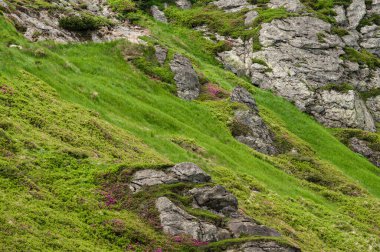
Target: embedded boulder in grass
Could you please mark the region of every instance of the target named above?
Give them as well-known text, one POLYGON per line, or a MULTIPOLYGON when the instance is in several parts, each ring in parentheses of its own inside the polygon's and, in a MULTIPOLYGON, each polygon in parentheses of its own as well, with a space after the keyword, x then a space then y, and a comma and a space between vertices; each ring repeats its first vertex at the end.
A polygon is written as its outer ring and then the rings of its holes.
POLYGON ((154 5, 154 6, 151 7, 151 13, 154 19, 161 22, 165 23, 169 22, 168 21, 164 13, 165 12, 163 12, 158 8, 159 7, 154 5))
POLYGON ((260 225, 256 223, 250 219, 243 216, 239 216, 241 217, 230 219, 227 224, 227 227, 231 232, 235 238, 238 238, 242 236, 268 236, 277 237, 281 236, 277 231, 273 229, 263 225, 260 225))
POLYGON ((169 234, 175 236, 182 235, 186 235, 190 236, 195 240, 204 242, 217 241, 230 238, 230 233, 226 229, 220 228, 211 223, 205 222, 200 220, 194 216, 189 214, 182 209, 177 206, 171 201, 166 197, 161 197, 156 200, 156 207, 159 213, 159 216, 164 233, 169 234))
POLYGON ((238 86, 239 87, 234 88, 232 92, 230 100, 233 102, 235 102, 242 103, 246 105, 251 109, 256 111, 258 110, 257 107, 256 103, 252 96, 245 88, 238 86))
POLYGON ((226 214, 228 215, 237 211, 238 207, 238 201, 236 197, 225 189, 222 185, 218 185, 214 187, 195 188, 189 191, 189 194, 193 195, 194 203, 195 206, 220 213, 226 214))
POLYGON ((225 251, 232 252, 242 252, 240 251, 249 252, 300 252, 301 250, 297 248, 274 241, 256 240, 255 241, 251 241, 247 242, 241 244, 228 247, 229 248, 225 251))
POLYGON ((132 192, 136 192, 140 191, 143 186, 152 186, 162 184, 167 184, 179 182, 178 179, 171 175, 159 170, 147 169, 148 170, 144 170, 138 171, 133 175, 132 180, 129 186, 132 192))
POLYGON ((185 100, 194 100, 199 96, 200 92, 200 84, 197 73, 195 71, 189 59, 179 54, 176 54, 170 64, 170 68, 175 75, 174 79, 176 83, 177 87, 177 96, 185 100))
POLYGON ((271 8, 284 8, 288 11, 291 12, 297 12, 302 10, 305 8, 303 4, 298 0, 271 0, 268 6, 271 8))
POLYGON ((375 150, 370 147, 370 143, 364 140, 359 139, 355 137, 354 137, 349 140, 349 147, 354 151, 362 155, 368 159, 371 162, 378 167, 380 167, 380 152, 375 150))
POLYGON ((168 50, 168 49, 158 45, 157 45, 153 48, 155 48, 155 54, 156 58, 160 65, 163 65, 165 62, 167 58, 168 50))
POLYGON ((180 163, 169 169, 168 171, 174 174, 174 176, 178 178, 181 181, 188 182, 201 183, 205 183, 211 181, 211 177, 200 168, 196 165, 193 163, 187 162, 183 162, 185 163, 180 163))
POLYGON ((180 163, 171 168, 164 170, 157 170, 149 169, 137 171, 132 177, 131 181, 129 185, 130 190, 134 193, 141 191, 143 187, 145 187, 163 184, 171 184, 180 182, 203 183, 209 182, 211 179, 211 177, 196 165, 192 163, 187 162, 185 163, 180 163))
POLYGON ((254 7, 253 5, 249 4, 250 3, 246 0, 218 0, 211 3, 214 5, 221 9, 222 9, 227 12, 238 12, 244 9, 253 9, 254 7))
POLYGON ((188 0, 176 0, 176 2, 175 2, 178 7, 182 9, 190 9, 192 6, 191 2, 188 0))

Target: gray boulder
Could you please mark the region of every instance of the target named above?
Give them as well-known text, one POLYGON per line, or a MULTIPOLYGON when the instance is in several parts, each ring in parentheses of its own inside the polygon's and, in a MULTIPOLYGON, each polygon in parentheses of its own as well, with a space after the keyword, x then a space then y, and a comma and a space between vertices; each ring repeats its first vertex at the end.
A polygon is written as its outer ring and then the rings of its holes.
POLYGON ((343 25, 347 24, 347 21, 346 12, 343 6, 334 6, 333 10, 335 11, 337 15, 335 17, 336 22, 341 25, 343 25))
POLYGON ((366 9, 365 0, 353 0, 351 4, 347 9, 347 17, 350 29, 356 29, 362 19, 365 15, 366 13, 366 9))
POLYGON ((231 232, 235 238, 239 238, 241 236, 272 236, 277 237, 281 236, 277 231, 266 226, 257 224, 248 218, 242 217, 239 218, 233 218, 227 223, 227 227, 231 232))
POLYGON ((372 149, 367 141, 361 140, 354 137, 355 138, 351 138, 349 142, 349 147, 354 151, 362 155, 367 158, 370 162, 372 162, 375 166, 380 167, 380 152, 372 149))
POLYGON ((230 100, 233 102, 235 102, 242 103, 246 105, 251 109, 257 111, 258 111, 256 103, 251 94, 244 88, 239 86, 239 87, 234 88, 231 94, 230 100))
POLYGON ((178 207, 166 197, 161 197, 156 200, 156 207, 159 213, 159 216, 164 233, 175 236, 182 235, 189 235, 194 239, 198 241, 210 242, 230 238, 230 235, 228 231, 224 229, 216 227, 215 225, 205 222, 201 221, 197 218, 189 214, 182 209, 178 207))
POLYGON ((232 134, 237 140, 246 145, 260 152, 269 155, 273 155, 278 153, 274 145, 272 133, 269 130, 264 122, 258 114, 251 110, 246 111, 236 111, 232 124, 231 128, 232 134))
POLYGON ((310 112, 315 116, 318 121, 329 127, 341 127, 358 128, 369 131, 376 131, 375 123, 371 115, 367 109, 364 103, 356 93, 355 91, 351 90, 345 93, 339 93, 341 92, 323 90, 316 93, 316 104, 310 108, 310 112))
POLYGON ((151 13, 154 19, 161 22, 165 23, 169 22, 168 21, 164 13, 165 12, 163 12, 158 8, 159 7, 154 5, 154 6, 151 7, 151 13))
POLYGON ((304 9, 305 8, 303 4, 298 0, 271 0, 269 4, 268 3, 268 7, 273 8, 280 8, 282 7, 286 9, 287 11, 292 12, 298 12, 304 9))
POLYGON ((252 11, 247 12, 245 15, 245 22, 244 20, 245 25, 248 25, 246 26, 253 24, 254 21, 259 15, 257 11, 252 10, 252 11))
POLYGON ((180 163, 169 169, 168 168, 168 172, 172 173, 173 175, 181 181, 187 182, 200 183, 205 183, 211 181, 211 177, 200 168, 196 165, 193 163, 187 162, 183 162, 185 163, 180 163))
POLYGON ((225 10, 227 12, 237 12, 245 8, 251 9, 255 7, 254 6, 250 4, 249 4, 247 0, 218 0, 220 1, 215 1, 211 3, 221 9, 225 10))
POLYGON ((174 79, 176 83, 177 87, 177 96, 185 100, 191 100, 195 99, 199 96, 200 90, 200 85, 199 81, 198 76, 192 66, 191 61, 187 58, 179 54, 176 54, 170 64, 170 68, 175 75, 174 79))
POLYGON ((376 121, 376 122, 380 122, 380 95, 378 96, 369 98, 366 102, 366 104, 369 110, 373 116, 376 121))
POLYGON ((212 187, 195 188, 189 191, 189 194, 193 196, 194 201, 194 205, 198 207, 203 208, 214 211, 218 213, 228 214, 236 212, 238 208, 238 203, 237 198, 223 187, 219 185, 212 187))
POLYGON ((300 252, 301 250, 297 248, 289 246, 279 243, 275 241, 249 241, 251 242, 246 242, 242 244, 228 248, 227 252, 300 252))
POLYGON ((178 7, 182 9, 190 9, 192 6, 191 2, 188 0, 176 0, 176 2, 175 2, 178 7))
POLYGON ((167 184, 179 182, 178 178, 175 178, 174 176, 167 174, 164 171, 148 169, 146 170, 142 170, 138 171, 133 175, 132 180, 129 186, 132 192, 136 192, 140 191, 143 186, 152 186, 162 184, 167 184))
POLYGON ((141 170, 137 171, 132 177, 129 187, 133 193, 140 192, 142 188, 145 187, 163 184, 169 184, 181 182, 201 183, 205 183, 210 181, 212 178, 196 165, 192 163, 179 163, 173 167, 166 170, 155 170, 151 169, 141 170))
POLYGON ((157 61, 161 64, 159 65, 163 65, 165 62, 167 58, 168 50, 168 49, 158 45, 157 45, 153 48, 155 48, 155 55, 157 59, 157 61))

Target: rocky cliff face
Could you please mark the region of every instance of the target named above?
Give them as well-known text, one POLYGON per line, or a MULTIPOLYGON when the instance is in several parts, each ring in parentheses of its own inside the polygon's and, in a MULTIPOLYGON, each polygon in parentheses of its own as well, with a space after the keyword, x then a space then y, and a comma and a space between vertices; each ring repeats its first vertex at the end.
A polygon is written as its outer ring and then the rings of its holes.
MULTIPOLYGON (((259 41, 262 46, 261 50, 253 51, 253 40, 244 41, 240 39, 217 37, 219 39, 228 41, 232 46, 232 50, 219 53, 218 57, 225 66, 237 74, 249 76, 254 84, 262 88, 273 90, 278 94, 295 103, 298 108, 313 115, 317 120, 329 127, 343 127, 358 128, 370 131, 375 131, 375 121, 378 121, 376 101, 378 97, 371 97, 366 103, 358 93, 371 91, 380 88, 379 68, 365 64, 351 61, 345 57, 348 46, 357 50, 365 50, 379 56, 380 41, 379 32, 379 26, 375 24, 359 27, 360 22, 366 17, 378 12, 378 2, 373 2, 372 10, 367 10, 364 0, 356 0, 346 9, 342 6, 335 6, 336 16, 336 21, 345 32, 341 37, 333 32, 336 27, 304 11, 305 7, 298 0, 290 1, 277 1, 273 0, 267 5, 271 8, 283 7, 292 12, 297 12, 296 16, 283 19, 276 19, 268 23, 263 23, 259 35, 259 41), (345 84, 349 84, 350 90, 339 91, 345 84)), ((215 5, 224 9, 219 0, 215 5)), ((235 9, 239 1, 236 1, 235 9)))

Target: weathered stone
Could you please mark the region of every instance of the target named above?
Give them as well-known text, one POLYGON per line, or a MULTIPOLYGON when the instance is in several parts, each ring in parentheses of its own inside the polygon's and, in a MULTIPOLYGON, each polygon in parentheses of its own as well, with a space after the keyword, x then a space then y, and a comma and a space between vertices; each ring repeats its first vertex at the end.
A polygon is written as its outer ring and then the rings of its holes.
POLYGON ((258 110, 257 107, 256 103, 251 94, 244 88, 239 86, 239 87, 234 88, 231 95, 231 101, 234 102, 242 103, 246 105, 251 109, 256 111, 258 110))
POLYGON ((355 29, 359 24, 362 19, 365 15, 366 13, 366 9, 365 0, 353 0, 351 4, 347 9, 347 17, 350 29, 355 29))
POLYGON ((274 145, 272 133, 269 130, 264 122, 258 114, 255 111, 249 110, 247 111, 239 111, 235 112, 235 116, 233 120, 231 128, 232 134, 237 140, 246 145, 264 154, 273 155, 278 153, 274 145))
POLYGON ((154 19, 161 22, 165 23, 169 22, 168 21, 164 13, 165 12, 163 12, 158 8, 159 7, 154 5, 154 6, 151 7, 151 13, 154 19))
POLYGON ((168 51, 168 49, 158 45, 156 45, 155 48, 155 55, 157 59, 157 61, 161 64, 159 65, 163 65, 165 62, 167 57, 168 51))
POLYGON ((178 7, 182 9, 190 9, 192 6, 190 1, 188 0, 176 0, 176 2, 175 2, 178 7))
POLYGON ((23 8, 7 13, 7 17, 17 24, 18 27, 22 27, 22 31, 27 39, 34 41, 52 40, 63 43, 70 42, 78 42, 91 40, 95 42, 109 41, 119 39, 126 39, 134 43, 144 44, 145 42, 138 37, 149 35, 147 30, 136 26, 132 26, 127 22, 120 21, 116 19, 117 14, 113 12, 106 4, 105 6, 106 0, 95 0, 93 1, 86 1, 87 7, 86 11, 90 14, 108 18, 115 24, 111 27, 106 26, 94 31, 80 32, 72 32, 66 30, 59 26, 59 21, 62 17, 62 8, 64 8, 66 13, 74 13, 77 11, 75 2, 62 1, 57 4, 58 9, 44 10, 37 11, 33 9, 23 8), (102 9, 98 7, 102 5, 102 9))
POLYGON ((184 162, 185 163, 180 163, 169 169, 168 168, 168 172, 172 173, 177 178, 181 181, 197 183, 205 183, 210 181, 211 177, 200 168, 196 165, 194 163, 184 162))
POLYGON ((212 210, 219 213, 228 214, 237 211, 238 206, 238 202, 235 196, 229 192, 223 187, 219 185, 213 187, 195 188, 189 191, 189 194, 193 195, 194 200, 194 204, 199 207, 209 209, 207 210, 212 210))
POLYGON ((251 9, 255 7, 254 6, 248 3, 247 0, 218 0, 220 1, 215 1, 211 3, 213 4, 219 8, 224 10, 228 12, 237 12, 245 8, 251 9))
POLYGON ((227 227, 231 232, 233 235, 233 237, 238 238, 243 235, 244 236, 273 236, 277 237, 281 235, 276 231, 266 226, 257 224, 248 218, 241 217, 239 218, 233 218, 227 223, 227 227))
POLYGON ((345 12, 346 14, 344 7, 342 6, 334 6, 333 10, 335 11, 337 15, 335 17, 336 22, 341 25, 345 25, 347 22, 347 18, 345 12))
POLYGON ((259 15, 257 11, 252 10, 252 11, 247 12, 245 15, 245 22, 244 20, 245 25, 248 25, 246 26, 253 24, 254 21, 258 16, 259 15))
POLYGON ((225 251, 229 252, 300 252, 301 250, 297 248, 278 243, 274 241, 251 241, 238 245, 232 246, 225 251))
POLYGON ((379 96, 369 98, 366 102, 366 104, 369 110, 372 114, 374 118, 377 122, 380 122, 380 95, 377 95, 379 96))
POLYGON ((179 181, 178 179, 171 175, 166 174, 164 171, 148 169, 146 170, 142 170, 138 171, 133 175, 132 180, 129 187, 133 191, 131 192, 136 192, 140 191, 143 186, 151 186, 155 185, 164 184, 175 183, 179 181))
POLYGON ((156 200, 156 207, 160 214, 161 225, 163 229, 164 233, 169 234, 174 236, 181 235, 187 235, 191 236, 195 240, 208 242, 213 241, 217 241, 223 239, 229 238, 230 236, 228 231, 224 229, 216 227, 215 225, 205 222, 201 221, 195 217, 189 214, 182 209, 178 207, 166 197, 161 197, 156 200))
MULTIPOLYGON (((370 43, 375 43, 376 27, 365 27, 361 34, 355 30, 351 30, 349 35, 343 37, 344 42, 336 35, 331 34, 331 25, 317 18, 308 16, 301 16, 278 20, 274 20, 270 23, 264 23, 260 32, 260 42, 263 46, 262 51, 252 52, 252 43, 242 42, 232 44, 232 50, 218 54, 219 59, 223 62, 224 66, 239 75, 246 75, 250 77, 253 84, 265 89, 269 89, 293 102, 300 110, 312 113, 321 122, 327 126, 336 127, 352 127, 370 130, 374 130, 373 121, 359 96, 351 96, 352 105, 350 108, 338 109, 339 105, 334 105, 333 100, 327 101, 317 91, 329 83, 350 83, 360 91, 364 91, 377 88, 380 78, 377 70, 371 70, 362 66, 350 64, 342 60, 340 56, 345 53, 343 49, 347 45, 359 49, 359 42, 361 38, 361 43, 370 42, 366 46, 370 47, 370 43), (251 59, 259 59, 266 64, 258 64, 251 59)), ((377 53, 376 44, 373 44, 373 52, 377 53)), ((252 139, 240 139, 247 142, 252 142, 252 139)))
POLYGON ((174 79, 176 83, 177 87, 177 95, 181 98, 187 100, 191 100, 195 99, 199 96, 200 90, 200 85, 197 73, 195 71, 192 66, 191 61, 187 58, 179 54, 176 54, 170 64, 170 68, 175 75, 174 79))
POLYGON ((311 107, 311 113, 315 116, 317 120, 329 127, 339 127, 360 128, 364 130, 372 131, 376 131, 375 123, 372 117, 368 111, 364 103, 356 93, 352 90, 350 90, 346 93, 342 93, 334 91, 329 91, 325 90, 316 93, 316 106, 321 106, 324 110, 318 111, 313 107, 311 107))
POLYGON ((369 143, 363 140, 358 139, 354 137, 355 138, 351 138, 349 142, 349 147, 354 151, 364 156, 365 157, 375 165, 378 167, 380 167, 380 152, 374 150, 369 147, 369 143))
POLYGON ((4 1, 5 0, 0 0, 0 7, 4 8, 8 8, 7 2, 6 4, 4 1))
POLYGON ((380 56, 380 27, 377 25, 369 25, 371 26, 366 26, 361 28, 360 32, 362 36, 360 43, 360 46, 373 53, 377 55, 378 56, 380 56))
POLYGON ((287 11, 292 12, 298 12, 304 9, 304 5, 298 0, 271 0, 269 4, 268 3, 268 7, 273 8, 280 8, 282 7, 286 9, 287 11))
POLYGON ((380 0, 372 0, 372 7, 370 11, 371 14, 380 14, 380 0))

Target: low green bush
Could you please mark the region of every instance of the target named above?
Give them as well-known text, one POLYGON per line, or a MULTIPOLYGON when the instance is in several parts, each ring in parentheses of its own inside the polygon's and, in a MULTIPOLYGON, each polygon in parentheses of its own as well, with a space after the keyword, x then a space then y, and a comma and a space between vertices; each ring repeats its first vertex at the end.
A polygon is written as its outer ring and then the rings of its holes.
POLYGON ((79 15, 74 15, 66 16, 60 19, 59 22, 59 26, 67 30, 80 32, 96 30, 104 26, 111 26, 112 22, 109 20, 103 17, 98 17, 87 13, 83 13, 79 15))
POLYGON ((118 12, 122 13, 134 11, 136 10, 136 3, 131 0, 108 0, 108 4, 111 6, 112 10, 118 12))
POLYGON ((353 48, 349 47, 345 47, 347 48, 344 48, 345 53, 346 54, 341 57, 346 60, 359 63, 361 65, 367 65, 370 69, 374 69, 378 67, 380 67, 380 59, 371 53, 364 49, 358 51, 353 48))
POLYGON ((354 90, 353 86, 347 83, 342 83, 338 84, 334 83, 330 83, 320 89, 325 90, 331 91, 332 90, 343 93, 346 93, 351 90, 354 90))

